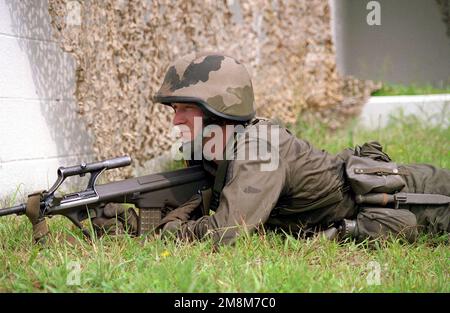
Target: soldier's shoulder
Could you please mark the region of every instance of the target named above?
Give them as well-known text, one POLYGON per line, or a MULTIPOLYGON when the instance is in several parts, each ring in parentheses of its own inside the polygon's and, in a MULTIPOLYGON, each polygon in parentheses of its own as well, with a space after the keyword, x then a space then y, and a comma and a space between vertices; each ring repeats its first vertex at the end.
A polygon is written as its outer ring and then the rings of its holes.
POLYGON ((250 121, 246 128, 247 131, 258 130, 264 131, 268 130, 277 135, 279 134, 282 137, 292 137, 296 138, 295 134, 288 129, 287 127, 283 126, 281 122, 278 120, 265 117, 256 117, 250 121))
POLYGON ((279 123, 274 119, 273 119, 266 117, 256 116, 258 117, 254 117, 251 121, 250 119, 249 125, 259 125, 264 124, 279 125, 279 123))

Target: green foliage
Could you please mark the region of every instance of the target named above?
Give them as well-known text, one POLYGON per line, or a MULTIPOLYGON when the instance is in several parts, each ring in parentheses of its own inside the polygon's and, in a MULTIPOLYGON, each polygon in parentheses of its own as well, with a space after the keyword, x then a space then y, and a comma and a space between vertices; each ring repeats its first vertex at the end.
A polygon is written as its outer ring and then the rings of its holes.
POLYGON ((185 161, 181 160, 176 160, 178 161, 174 161, 168 162, 164 165, 163 170, 164 171, 171 171, 183 168, 185 167, 185 161))
POLYGON ((372 93, 372 96, 385 96, 408 95, 415 95, 442 94, 446 94, 450 93, 450 86, 438 88, 431 85, 419 86, 412 84, 413 85, 390 84, 383 84, 382 88, 372 93))
MULTIPOLYGON (((235 247, 225 246, 215 253, 210 242, 200 242, 193 244, 184 244, 162 241, 154 238, 106 237, 89 242, 85 241, 79 231, 73 229, 69 221, 61 217, 50 218, 51 239, 44 247, 32 246, 31 241, 31 227, 25 217, 8 216, 0 219, 0 291, 29 292, 43 291, 48 292, 450 292, 448 264, 450 253, 448 246, 448 235, 439 237, 421 236, 416 244, 406 244, 394 239, 382 242, 358 244, 352 241, 340 244, 320 238, 304 240, 272 233, 255 234, 239 239, 235 247), (78 265, 80 269, 79 283, 71 284, 78 265), (373 279, 377 265, 380 270, 379 281, 373 279), (66 240, 67 235, 74 237, 70 242, 66 240)), ((371 131, 360 129, 354 124, 336 133, 330 133, 319 123, 299 122, 293 129, 298 136, 308 140, 317 147, 334 153, 372 139, 380 141, 389 155, 398 163, 422 162, 450 168, 450 132, 448 128, 433 126, 413 117, 398 116, 392 118, 388 128, 371 131)))

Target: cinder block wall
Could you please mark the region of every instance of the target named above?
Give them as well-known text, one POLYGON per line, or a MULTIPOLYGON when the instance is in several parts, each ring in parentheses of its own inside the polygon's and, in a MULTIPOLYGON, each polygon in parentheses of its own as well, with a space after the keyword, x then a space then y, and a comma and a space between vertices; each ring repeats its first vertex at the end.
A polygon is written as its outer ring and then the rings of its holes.
POLYGON ((82 160, 91 161, 94 157, 92 151, 92 136, 88 135, 86 124, 77 114, 74 100, 75 76, 75 62, 69 54, 64 53, 52 37, 50 22, 46 0, 0 0, 0 200, 7 198, 19 190, 17 202, 24 195, 32 190, 48 188, 56 178, 56 169, 60 166, 67 166, 82 160))

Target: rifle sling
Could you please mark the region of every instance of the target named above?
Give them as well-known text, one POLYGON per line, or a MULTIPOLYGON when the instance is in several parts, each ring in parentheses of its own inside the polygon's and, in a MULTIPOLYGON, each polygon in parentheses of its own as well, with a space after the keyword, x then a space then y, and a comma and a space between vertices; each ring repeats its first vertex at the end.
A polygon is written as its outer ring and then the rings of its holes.
POLYGON ((43 197, 44 191, 39 191, 29 195, 27 201, 27 205, 26 214, 30 221, 32 225, 33 231, 33 239, 34 243, 37 243, 43 239, 49 232, 48 226, 46 222, 45 218, 40 216, 40 203, 43 197))
POLYGON ((220 196, 223 188, 224 188, 228 165, 229 161, 227 160, 223 160, 219 163, 215 177, 209 209, 214 211, 218 208, 220 201, 220 196))
POLYGON ((235 152, 237 148, 236 132, 233 135, 235 139, 227 141, 225 148, 223 152, 223 159, 219 163, 215 175, 214 184, 212 190, 212 194, 210 198, 209 209, 210 210, 216 211, 220 203, 220 196, 225 185, 228 167, 230 161, 227 158, 227 153, 232 146, 235 152))

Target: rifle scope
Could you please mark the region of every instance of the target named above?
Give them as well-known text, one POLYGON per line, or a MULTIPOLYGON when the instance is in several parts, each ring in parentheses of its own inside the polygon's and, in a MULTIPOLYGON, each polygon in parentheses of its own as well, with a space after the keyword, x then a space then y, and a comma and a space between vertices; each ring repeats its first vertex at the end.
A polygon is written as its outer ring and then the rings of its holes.
MULTIPOLYGON (((127 166, 131 164, 131 157, 127 156, 120 157, 97 162, 89 163, 82 163, 79 165, 67 167, 59 167, 57 171, 58 179, 54 184, 49 190, 45 192, 45 196, 53 196, 54 193, 67 177, 74 176, 78 175, 83 176, 87 173, 91 173, 91 178, 88 185, 88 188, 93 188, 97 177, 102 171, 127 166)), ((4 216, 14 214, 20 215, 25 213, 26 209, 26 204, 21 204, 19 205, 2 209, 0 209, 0 216, 4 216)), ((41 205, 45 204, 41 201, 41 205)))

